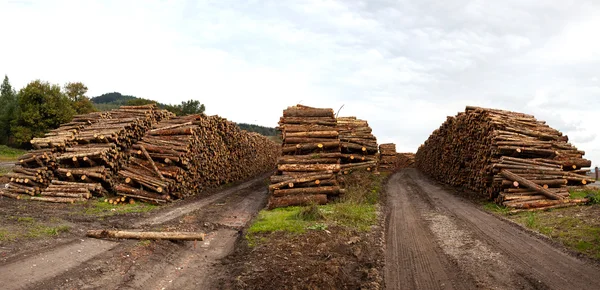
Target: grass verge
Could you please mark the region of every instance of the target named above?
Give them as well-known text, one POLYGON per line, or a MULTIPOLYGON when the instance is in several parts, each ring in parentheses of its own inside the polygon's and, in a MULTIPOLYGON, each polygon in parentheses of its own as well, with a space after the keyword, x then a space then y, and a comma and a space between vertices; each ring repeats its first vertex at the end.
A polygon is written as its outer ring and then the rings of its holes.
POLYGON ((378 205, 385 174, 377 175, 367 172, 358 172, 346 176, 346 193, 339 200, 326 205, 315 205, 304 207, 296 207, 279 208, 271 210, 262 210, 253 224, 249 227, 246 237, 251 246, 264 239, 262 235, 275 232, 286 232, 292 234, 303 233, 309 230, 325 230, 329 227, 334 226, 357 231, 367 231, 373 226, 377 224, 377 217, 378 205))
POLYGON ((85 206, 83 213, 86 215, 101 216, 111 216, 116 214, 135 213, 142 213, 151 211, 159 207, 158 206, 151 204, 143 202, 137 202, 133 204, 121 204, 115 205, 105 202, 105 198, 100 198, 100 199, 88 202, 85 206))
POLYGON ((26 151, 24 150, 9 147, 5 145, 0 145, 0 161, 4 162, 7 161, 13 161, 17 160, 18 157, 26 153, 26 151))
POLYGON ((548 237, 561 243, 566 247, 574 251, 595 259, 600 259, 600 190, 585 189, 587 190, 572 190, 570 193, 570 198, 589 198, 590 202, 586 205, 577 206, 565 208, 551 209, 546 211, 532 212, 523 212, 512 215, 508 214, 509 209, 492 203, 485 204, 483 209, 502 215, 506 218, 532 230, 536 231, 548 237))

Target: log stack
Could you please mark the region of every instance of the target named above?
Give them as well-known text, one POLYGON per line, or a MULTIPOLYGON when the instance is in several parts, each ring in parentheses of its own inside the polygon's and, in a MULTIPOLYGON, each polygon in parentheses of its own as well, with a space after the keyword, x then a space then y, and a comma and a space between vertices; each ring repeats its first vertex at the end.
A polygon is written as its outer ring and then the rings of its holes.
POLYGON ((396 150, 396 145, 393 143, 387 143, 383 144, 380 144, 379 149, 379 154, 380 158, 379 163, 379 170, 386 171, 394 171, 397 166, 398 158, 396 150))
POLYGON ((165 118, 169 118, 174 115, 165 110, 158 110, 156 104, 140 106, 124 106, 118 109, 107 112, 99 112, 75 116, 73 120, 48 133, 44 138, 35 138, 31 140, 32 146, 37 149, 31 151, 19 158, 18 165, 10 175, 15 177, 9 185, 8 192, 14 194, 43 195, 28 199, 58 202, 70 202, 77 201, 65 195, 68 191, 60 192, 64 195, 54 196, 49 194, 56 191, 57 187, 66 188, 65 184, 57 185, 53 183, 50 189, 46 190, 49 184, 56 181, 77 182, 81 188, 87 188, 89 184, 101 183, 105 190, 91 190, 89 194, 103 194, 113 189, 113 177, 126 160, 125 150, 140 138, 155 123, 165 118))
POLYGON ((342 156, 336 118, 332 109, 316 108, 301 105, 297 105, 284 110, 279 122, 279 129, 282 135, 282 156, 278 159, 276 175, 271 176, 269 190, 271 194, 268 207, 272 208, 296 205, 305 205, 313 203, 320 204, 326 204, 329 197, 336 197, 344 192, 337 181, 336 174, 341 171, 340 160, 342 156))
POLYGON ((398 153, 397 156, 397 163, 396 167, 397 169, 408 168, 412 168, 414 167, 415 159, 415 153, 398 153))
POLYGON ((435 179, 448 184, 467 188, 485 197, 494 198, 505 206, 518 209, 543 208, 572 205, 586 200, 569 200, 566 185, 584 185, 593 181, 586 175, 591 162, 583 157, 584 153, 568 143, 568 137, 531 115, 508 111, 468 106, 465 111, 454 117, 448 117, 446 122, 433 132, 429 138, 419 149, 415 158, 417 168, 435 179))
POLYGON ((239 129, 235 124, 217 116, 191 115, 192 116, 178 117, 160 122, 129 150, 130 156, 128 165, 118 172, 120 182, 115 188, 118 195, 131 197, 159 204, 199 193, 204 189, 216 187, 228 183, 243 180, 274 168, 280 149, 278 145, 264 136, 239 129))
POLYGON ((355 117, 337 117, 337 129, 339 133, 339 137, 341 144, 341 168, 343 173, 347 175, 350 171, 363 169, 369 171, 376 169, 378 160, 377 151, 377 142, 376 137, 372 134, 372 130, 369 126, 367 121, 358 119, 355 117))

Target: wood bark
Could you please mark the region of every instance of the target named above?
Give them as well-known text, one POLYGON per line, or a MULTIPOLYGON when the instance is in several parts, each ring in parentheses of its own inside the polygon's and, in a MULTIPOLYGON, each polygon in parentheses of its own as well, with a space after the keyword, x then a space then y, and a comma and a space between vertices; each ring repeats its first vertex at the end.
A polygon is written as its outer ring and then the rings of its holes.
POLYGON ((197 240, 202 241, 205 237, 205 233, 193 232, 144 232, 134 231, 112 230, 89 230, 86 235, 93 238, 104 238, 127 239, 155 240, 197 240))

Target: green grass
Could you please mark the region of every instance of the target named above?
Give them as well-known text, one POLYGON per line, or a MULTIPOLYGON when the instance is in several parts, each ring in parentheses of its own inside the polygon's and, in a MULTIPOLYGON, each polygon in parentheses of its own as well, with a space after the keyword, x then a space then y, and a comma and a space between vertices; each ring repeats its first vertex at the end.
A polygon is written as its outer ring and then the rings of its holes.
POLYGON ((9 168, 1 167, 0 168, 0 177, 1 177, 6 174, 10 172, 10 169, 9 168))
POLYGON ((346 193, 338 201, 325 205, 315 205, 303 207, 295 206, 270 210, 262 210, 248 230, 246 237, 250 246, 254 246, 265 238, 260 235, 276 232, 284 232, 292 234, 299 234, 311 230, 325 230, 329 227, 334 226, 341 227, 348 230, 367 231, 377 224, 378 210, 377 212, 383 181, 387 175, 375 175, 365 172, 346 176, 347 181, 346 193))
POLYGON ((15 227, 10 230, 0 229, 0 241, 11 241, 20 238, 33 238, 57 236, 61 233, 68 232, 71 227, 62 223, 64 222, 57 218, 52 218, 46 222, 41 222, 32 217, 21 217, 11 216, 6 219, 16 221, 15 227))
POLYGON ((18 157, 26 153, 26 151, 24 150, 9 147, 5 145, 0 145, 0 161, 13 161, 17 160, 18 157))
POLYGON ((483 205, 483 206, 485 210, 496 213, 504 215, 508 215, 510 211, 510 209, 504 206, 498 205, 497 203, 493 202, 488 202, 483 205))
POLYGON ((151 211, 159 207, 152 204, 141 202, 137 202, 134 204, 122 204, 114 205, 104 201, 104 198, 100 198, 102 199, 95 200, 87 204, 87 206, 84 210, 84 214, 88 215, 99 216, 109 216, 117 214, 134 213, 142 213, 151 211))
POLYGON ((584 189, 586 190, 571 190, 570 193, 570 198, 573 199, 589 198, 590 200, 589 204, 596 204, 600 203, 600 190, 584 189))
POLYGON ((16 235, 13 233, 5 229, 0 229, 0 242, 8 241, 12 241, 12 240, 16 239, 16 235))

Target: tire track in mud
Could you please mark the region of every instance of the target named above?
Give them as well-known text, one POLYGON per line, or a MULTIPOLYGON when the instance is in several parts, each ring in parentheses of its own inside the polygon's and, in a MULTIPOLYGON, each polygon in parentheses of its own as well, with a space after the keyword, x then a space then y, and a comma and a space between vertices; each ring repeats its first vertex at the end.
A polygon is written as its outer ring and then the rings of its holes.
POLYGON ((563 250, 519 227, 484 211, 472 203, 453 195, 428 179, 415 169, 406 169, 391 177, 388 184, 388 205, 390 213, 387 229, 388 241, 399 240, 398 244, 409 248, 399 249, 388 242, 386 257, 386 285, 388 289, 408 289, 415 285, 424 285, 418 289, 440 289, 442 285, 427 283, 425 276, 410 274, 419 270, 417 266, 395 263, 400 255, 410 255, 424 259, 421 263, 435 259, 430 256, 435 254, 440 262, 447 261, 437 275, 444 273, 451 281, 450 285, 455 289, 598 289, 600 285, 599 266, 566 254, 563 250), (410 241, 414 235, 393 230, 406 226, 398 226, 399 222, 415 221, 413 229, 418 232, 415 236, 432 237, 434 246, 424 242, 416 246, 410 241), (425 256, 414 253, 424 250, 430 251, 425 256))

